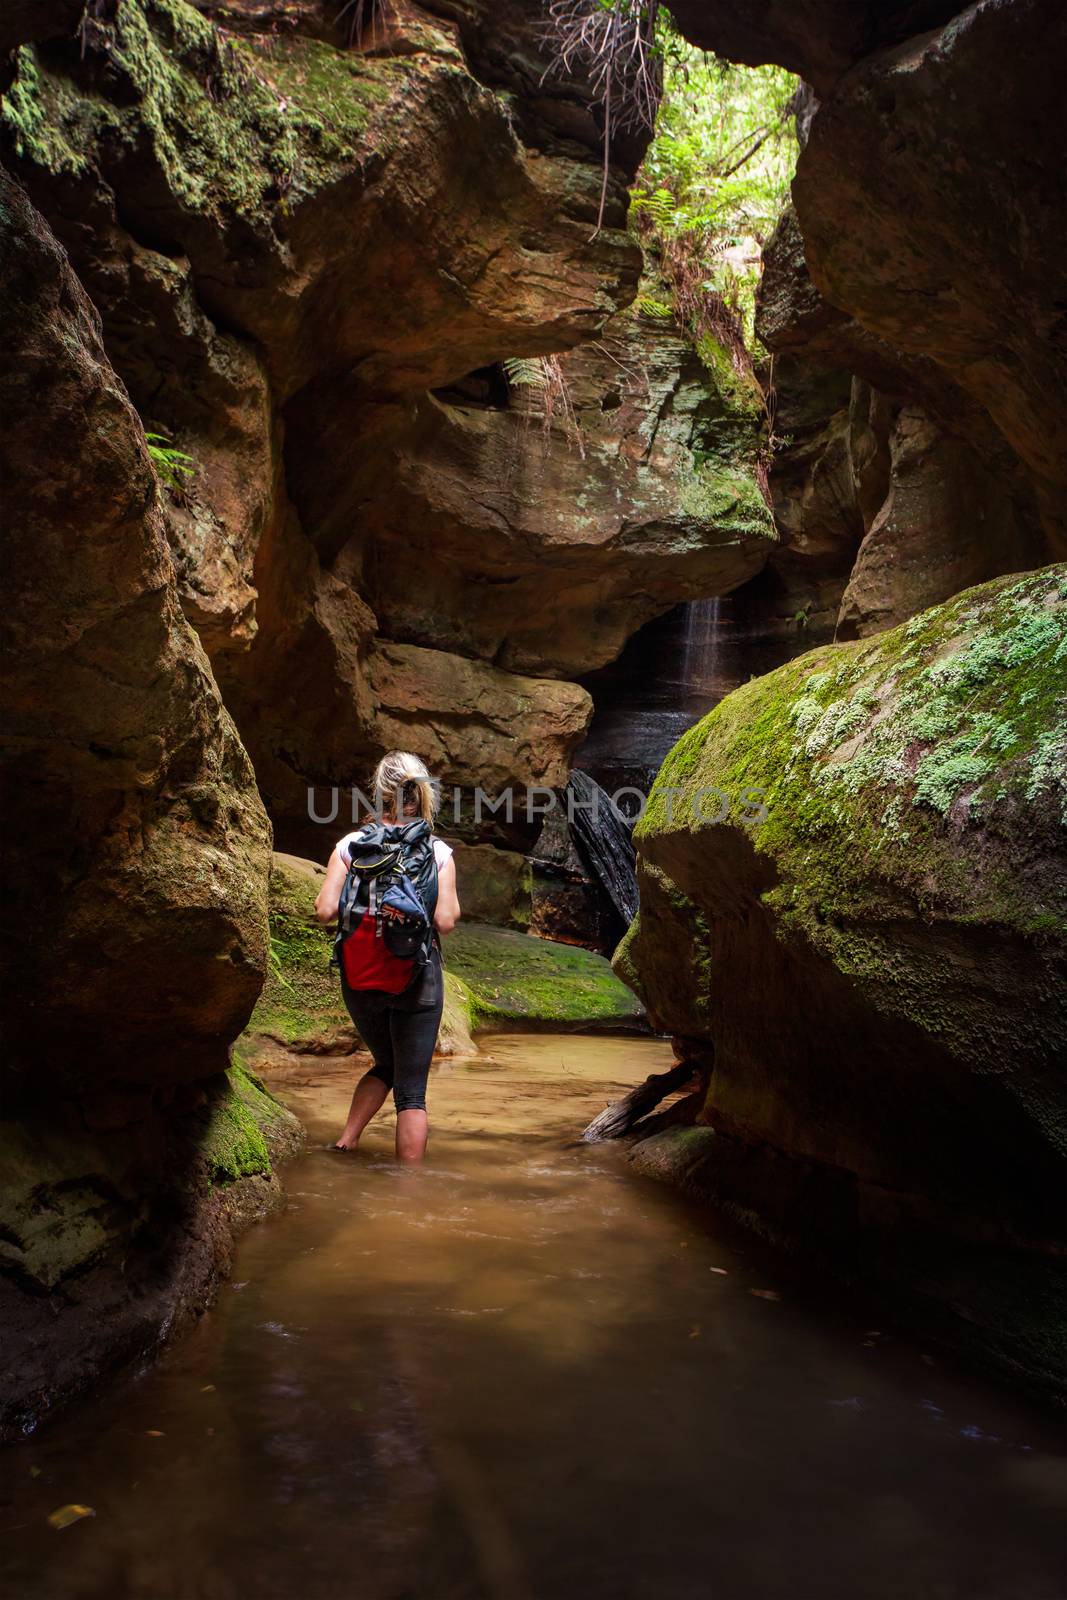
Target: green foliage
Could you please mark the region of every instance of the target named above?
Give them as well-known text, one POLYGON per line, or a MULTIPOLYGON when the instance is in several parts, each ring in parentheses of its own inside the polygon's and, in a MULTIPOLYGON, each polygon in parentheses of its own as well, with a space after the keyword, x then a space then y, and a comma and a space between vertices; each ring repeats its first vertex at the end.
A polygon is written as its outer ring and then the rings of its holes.
POLYGON ((584 442, 559 356, 551 355, 539 357, 505 357, 502 364, 510 388, 528 391, 527 414, 539 415, 546 436, 555 424, 561 428, 569 443, 573 442, 581 456, 585 455, 584 442))
POLYGON ((195 471, 195 464, 192 457, 174 447, 164 435, 147 431, 145 435, 148 450, 158 477, 162 483, 173 489, 182 490, 195 471))
POLYGON ((679 501, 686 514, 700 521, 714 524, 723 532, 729 530, 735 539, 744 540, 760 537, 772 540, 776 538, 775 526, 756 479, 748 470, 700 459, 698 452, 696 469, 691 479, 680 484, 679 501))
POLYGON ((707 296, 719 296, 741 321, 747 343, 751 343, 755 288, 759 277, 759 253, 787 200, 798 149, 793 114, 799 80, 779 67, 743 68, 695 50, 675 38, 665 53, 663 93, 654 135, 632 196, 632 222, 666 267, 669 280, 684 261, 686 281, 707 296))
POLYGON ((638 294, 635 304, 636 309, 640 314, 658 321, 665 321, 674 317, 674 308, 669 302, 647 293, 638 294))
POLYGON ((409 57, 374 58, 295 34, 277 33, 268 46, 254 46, 216 26, 186 0, 123 0, 118 7, 87 6, 77 51, 65 57, 25 46, 13 54, 14 80, 0 102, 0 120, 19 158, 51 172, 81 175, 123 157, 123 151, 146 143, 163 173, 174 201, 184 209, 225 218, 237 214, 268 226, 300 197, 352 166, 365 146, 373 117, 374 136, 386 142, 406 111, 404 93, 413 71, 409 57), (95 74, 112 86, 106 96, 93 87, 95 74))
POLYGON ((535 357, 507 357, 502 361, 509 387, 526 387, 542 390, 547 389, 549 382, 547 358, 535 357))

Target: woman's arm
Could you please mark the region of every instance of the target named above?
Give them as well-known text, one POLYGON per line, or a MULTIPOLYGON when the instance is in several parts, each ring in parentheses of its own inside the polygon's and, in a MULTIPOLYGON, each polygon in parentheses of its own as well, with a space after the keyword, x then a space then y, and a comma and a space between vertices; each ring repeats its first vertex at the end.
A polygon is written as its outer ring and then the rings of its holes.
POLYGON ((434 919, 434 924, 439 933, 451 932, 461 915, 456 884, 455 860, 451 858, 438 870, 438 896, 434 919))
POLYGON ((325 878, 316 900, 315 910, 318 920, 324 924, 332 923, 337 916, 341 892, 347 875, 347 867, 335 848, 331 855, 325 878))

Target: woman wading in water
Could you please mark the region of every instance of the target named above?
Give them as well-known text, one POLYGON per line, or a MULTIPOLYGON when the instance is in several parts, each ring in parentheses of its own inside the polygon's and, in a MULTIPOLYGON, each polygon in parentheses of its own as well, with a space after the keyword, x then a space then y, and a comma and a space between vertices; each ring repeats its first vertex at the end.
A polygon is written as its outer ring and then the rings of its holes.
POLYGON ((346 1124, 334 1148, 353 1151, 364 1129, 392 1090, 397 1114, 396 1153, 402 1161, 420 1161, 427 1144, 426 1085, 443 1009, 444 989, 439 935, 451 931, 460 915, 452 848, 431 832, 437 805, 437 788, 422 760, 409 752, 392 751, 381 760, 374 775, 374 793, 382 817, 341 838, 333 853, 315 907, 320 922, 331 923, 343 912, 342 896, 360 893, 341 955, 341 984, 345 1005, 375 1063, 356 1086, 346 1124), (412 961, 392 955, 382 931, 403 901, 405 890, 376 894, 375 883, 397 884, 395 874, 375 880, 372 870, 386 857, 397 858, 409 896, 413 887, 418 896, 410 926, 423 917, 427 947, 412 961))

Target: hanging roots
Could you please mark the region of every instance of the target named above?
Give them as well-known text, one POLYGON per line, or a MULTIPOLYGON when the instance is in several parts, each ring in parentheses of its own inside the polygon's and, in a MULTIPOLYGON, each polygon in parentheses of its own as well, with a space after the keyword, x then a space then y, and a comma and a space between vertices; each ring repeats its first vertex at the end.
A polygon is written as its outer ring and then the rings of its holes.
POLYGON ((576 444, 580 457, 585 458, 584 441, 559 355, 541 357, 512 357, 504 359, 503 364, 509 388, 526 390, 529 402, 525 409, 527 417, 540 413, 543 433, 547 435, 555 423, 561 426, 564 434, 576 444))
POLYGON ((384 22, 388 7, 388 0, 346 0, 335 17, 338 24, 347 16, 349 17, 348 40, 349 46, 362 47, 364 33, 368 27, 373 29, 384 22))
POLYGON ((603 226, 609 178, 612 140, 616 131, 653 129, 662 90, 662 57, 655 37, 661 0, 546 0, 546 15, 541 31, 542 42, 553 57, 544 77, 554 73, 583 78, 591 88, 603 120, 603 171, 596 234, 603 226))

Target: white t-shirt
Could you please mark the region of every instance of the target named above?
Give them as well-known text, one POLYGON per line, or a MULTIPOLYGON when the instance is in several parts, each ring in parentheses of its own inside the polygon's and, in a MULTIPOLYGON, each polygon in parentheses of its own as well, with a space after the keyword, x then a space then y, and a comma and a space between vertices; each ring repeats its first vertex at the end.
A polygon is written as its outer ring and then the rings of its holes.
MULTIPOLYGON (((452 847, 442 839, 436 836, 432 836, 432 840, 436 864, 439 872, 454 853, 452 847)), ((350 846, 353 840, 358 836, 359 829, 348 834, 337 843, 336 850, 346 868, 350 866, 351 859, 350 852, 350 846)))

